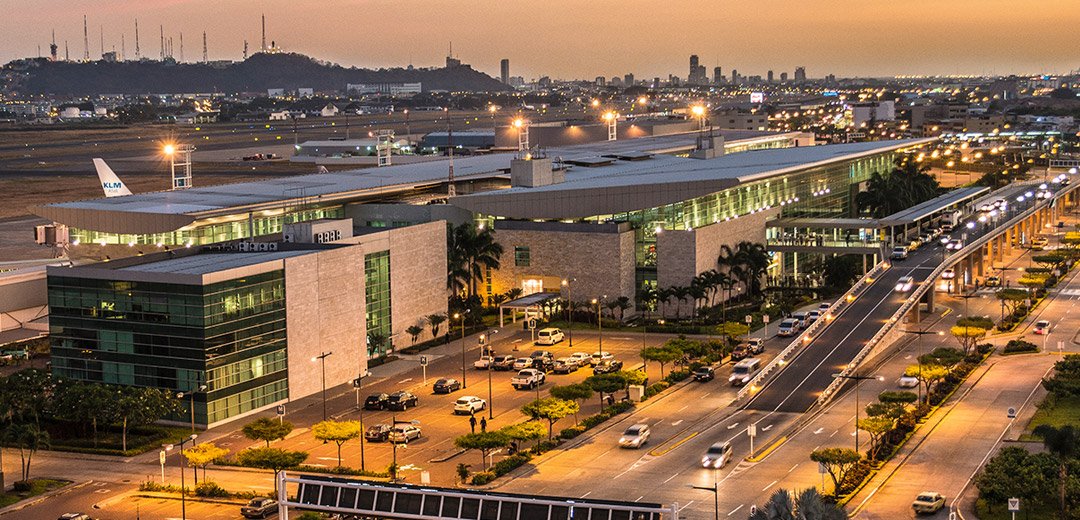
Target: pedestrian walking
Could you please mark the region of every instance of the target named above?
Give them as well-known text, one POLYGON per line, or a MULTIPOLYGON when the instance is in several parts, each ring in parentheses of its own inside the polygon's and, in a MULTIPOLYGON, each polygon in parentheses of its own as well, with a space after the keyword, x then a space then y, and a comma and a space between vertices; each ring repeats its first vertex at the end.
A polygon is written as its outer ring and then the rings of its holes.
POLYGON ((476 429, 477 421, 475 417, 475 415, 471 415, 469 421, 470 426, 472 434, 473 433, 475 433, 476 429))
POLYGON ((486 432, 487 422, 486 418, 482 417, 480 421, 481 432, 486 432))

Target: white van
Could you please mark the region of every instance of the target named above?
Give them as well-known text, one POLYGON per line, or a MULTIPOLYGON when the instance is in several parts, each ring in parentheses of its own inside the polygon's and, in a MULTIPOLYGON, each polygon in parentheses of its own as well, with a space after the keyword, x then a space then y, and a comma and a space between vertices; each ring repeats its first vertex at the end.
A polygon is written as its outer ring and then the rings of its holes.
POLYGON ((553 345, 564 340, 564 334, 559 328, 545 328, 538 331, 535 343, 537 345, 553 345))
POLYGON ((731 375, 729 377, 729 382, 734 386, 742 386, 746 384, 757 375, 761 368, 761 361, 757 358, 749 358, 741 361, 734 365, 731 375))
POLYGON ((800 320, 792 318, 788 318, 781 321, 776 335, 783 337, 788 337, 796 335, 800 329, 800 320))

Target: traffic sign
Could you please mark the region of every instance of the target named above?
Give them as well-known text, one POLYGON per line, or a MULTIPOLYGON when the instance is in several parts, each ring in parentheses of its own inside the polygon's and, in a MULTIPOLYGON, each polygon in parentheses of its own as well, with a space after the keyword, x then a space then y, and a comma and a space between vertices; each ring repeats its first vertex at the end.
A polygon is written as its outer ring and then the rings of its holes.
POLYGON ((746 315, 744 319, 745 323, 749 325, 750 324, 752 323, 753 319, 752 315, 746 315))
POLYGON ((752 423, 748 425, 747 432, 748 436, 753 437, 755 437, 757 432, 756 423, 752 423))
POLYGON ((763 314, 762 317, 763 323, 767 325, 770 321, 770 316, 767 314, 763 314))
POLYGON ((1008 498, 1008 510, 1012 512, 1019 511, 1020 509, 1020 498, 1008 498))
POLYGON ((1015 408, 1011 407, 1009 407, 1007 411, 1007 417, 1011 419, 1016 417, 1017 412, 1015 408))
POLYGON ((159 450, 159 463, 163 465, 166 461, 166 452, 165 450, 161 450, 160 452, 159 450))
POLYGON ((428 365, 428 361, 427 356, 420 356, 419 360, 420 364, 420 366, 425 367, 428 365))
POLYGON ((528 324, 528 328, 531 329, 536 329, 537 327, 537 320, 535 319, 529 319, 528 324))
POLYGON ((279 416, 284 416, 286 413, 286 409, 284 404, 280 404, 282 405, 277 405, 276 410, 276 414, 279 416))
POLYGON ((818 466, 818 470, 819 474, 826 474, 828 471, 827 466, 823 463, 819 462, 818 466))

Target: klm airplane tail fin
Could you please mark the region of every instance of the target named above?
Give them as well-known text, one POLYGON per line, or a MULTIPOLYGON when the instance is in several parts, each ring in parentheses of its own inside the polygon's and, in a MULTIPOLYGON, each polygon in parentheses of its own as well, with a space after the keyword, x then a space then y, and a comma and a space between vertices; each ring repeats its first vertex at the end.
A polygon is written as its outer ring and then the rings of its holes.
POLYGON ((93 160, 101 185, 106 197, 112 197, 132 195, 132 193, 117 176, 111 168, 101 158, 94 158, 93 160))

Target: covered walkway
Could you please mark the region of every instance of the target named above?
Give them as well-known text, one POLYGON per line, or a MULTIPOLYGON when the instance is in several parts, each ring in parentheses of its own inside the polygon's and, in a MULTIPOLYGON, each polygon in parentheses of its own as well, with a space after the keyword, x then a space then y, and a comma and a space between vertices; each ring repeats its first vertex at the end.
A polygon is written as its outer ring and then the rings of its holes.
POLYGON ((560 298, 560 293, 552 292, 538 292, 532 294, 526 295, 499 305, 499 326, 504 327, 504 310, 509 310, 511 315, 512 323, 516 323, 519 312, 527 319, 539 315, 542 311, 543 304, 550 300, 560 298))

